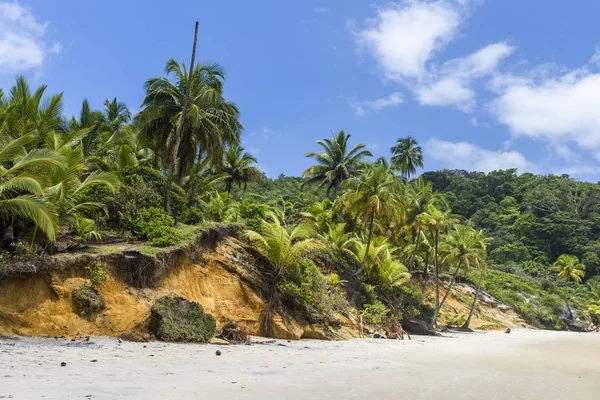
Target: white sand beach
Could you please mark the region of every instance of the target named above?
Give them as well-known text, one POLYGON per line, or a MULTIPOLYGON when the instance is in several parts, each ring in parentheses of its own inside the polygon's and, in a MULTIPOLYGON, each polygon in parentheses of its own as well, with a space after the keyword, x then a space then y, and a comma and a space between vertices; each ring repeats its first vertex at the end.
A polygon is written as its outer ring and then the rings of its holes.
MULTIPOLYGON (((0 338, 0 398, 29 399, 283 399, 381 399, 392 398, 415 399, 579 399, 597 399, 600 392, 600 334, 518 330, 508 334, 497 332, 480 332, 469 334, 453 334, 440 338, 414 336, 410 342, 373 339, 338 342, 308 341, 280 341, 262 344, 235 346, 151 343, 118 343, 115 339, 101 338, 73 342, 61 339, 0 338), (222 356, 215 356, 216 350, 222 350, 222 356)), ((252 338, 257 342, 266 342, 264 338, 252 338)))

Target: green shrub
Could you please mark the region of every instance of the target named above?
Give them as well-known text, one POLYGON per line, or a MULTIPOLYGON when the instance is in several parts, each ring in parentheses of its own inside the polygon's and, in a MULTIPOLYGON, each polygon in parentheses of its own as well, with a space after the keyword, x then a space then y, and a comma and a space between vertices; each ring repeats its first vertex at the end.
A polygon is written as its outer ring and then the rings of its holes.
POLYGON ((105 308, 105 303, 104 298, 100 295, 96 289, 83 285, 75 290, 73 298, 76 311, 81 316, 85 317, 89 320, 93 320, 94 316, 105 308))
POLYGON ((465 315, 459 314, 452 314, 445 312, 444 317, 448 325, 448 326, 452 326, 459 327, 463 325, 466 322, 467 318, 465 315))
POLYGON ((341 281, 330 280, 331 276, 324 276, 312 260, 305 260, 290 270, 286 278, 282 282, 278 283, 277 288, 285 304, 293 310, 300 311, 310 322, 317 321, 322 322, 333 317, 335 313, 340 312, 345 310, 347 306, 345 295, 342 289, 339 285, 341 281))
POLYGON ((375 300, 372 304, 368 304, 364 306, 363 313, 363 318, 364 322, 378 326, 383 325, 387 320, 387 316, 390 311, 388 307, 384 305, 381 301, 375 300))
POLYGON ((176 244, 181 239, 177 231, 173 228, 174 224, 174 219, 165 212, 162 208, 154 207, 141 210, 132 223, 132 227, 131 232, 134 239, 148 239, 153 246, 167 246, 176 244))
POLYGON ((167 297, 169 296, 158 299, 151 308, 151 329, 158 338, 165 341, 190 342, 206 342, 212 338, 216 332, 216 323, 215 319, 212 315, 204 313, 202 306, 198 303, 192 302, 180 297, 167 297))
POLYGON ((205 212, 199 207, 191 207, 184 211, 180 218, 181 222, 185 224, 191 225, 195 225, 201 223, 206 219, 204 218, 205 212))
POLYGON ((99 289, 106 283, 108 276, 106 269, 102 263, 96 260, 94 260, 84 266, 85 276, 90 282, 91 287, 97 290, 99 289))

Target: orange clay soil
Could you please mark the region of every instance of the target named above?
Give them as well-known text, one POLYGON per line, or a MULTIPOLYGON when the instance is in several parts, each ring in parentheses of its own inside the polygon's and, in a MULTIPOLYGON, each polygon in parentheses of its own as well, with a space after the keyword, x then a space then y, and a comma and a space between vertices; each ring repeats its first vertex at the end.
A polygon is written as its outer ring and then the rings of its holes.
MULTIPOLYGON (((132 330, 147 331, 149 310, 156 299, 165 295, 176 295, 201 304, 207 312, 215 316, 219 326, 231 320, 235 321, 252 335, 258 335, 260 331, 260 316, 265 304, 260 296, 260 279, 247 260, 251 257, 236 239, 229 237, 220 241, 216 247, 202 252, 201 260, 195 263, 189 258, 179 259, 176 265, 171 266, 155 287, 137 288, 129 286, 119 276, 114 265, 107 264, 109 275, 107 282, 99 291, 106 303, 106 309, 90 321, 74 312, 73 291, 87 282, 80 267, 69 268, 65 270, 22 277, 11 277, 0 280, 0 335, 49 336, 75 337, 93 335, 117 336, 132 330)), ((287 329, 281 317, 275 316, 270 330, 275 337, 289 339, 311 338, 330 339, 346 339, 355 336, 356 328, 348 318, 338 315, 342 327, 336 328, 301 324, 287 317, 287 329)))

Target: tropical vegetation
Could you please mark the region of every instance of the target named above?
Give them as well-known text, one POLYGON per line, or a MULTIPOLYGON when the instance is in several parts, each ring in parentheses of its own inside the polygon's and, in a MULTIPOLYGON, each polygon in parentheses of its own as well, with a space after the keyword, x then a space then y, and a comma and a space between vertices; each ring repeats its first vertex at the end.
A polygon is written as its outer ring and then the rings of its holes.
POLYGON ((469 329, 484 291, 514 309, 531 325, 549 328, 564 328, 567 320, 579 319, 598 324, 600 317, 600 185, 576 180, 566 176, 518 174, 516 169, 486 173, 446 170, 416 174, 423 166, 423 151, 414 137, 399 138, 388 155, 375 160, 365 144, 352 142, 345 130, 317 142, 318 151, 305 154, 314 163, 299 177, 268 178, 258 169, 257 159, 240 145, 243 128, 237 106, 223 95, 227 76, 219 64, 200 63, 187 70, 185 64, 169 58, 163 76, 147 79, 141 111, 135 115, 117 98, 107 99, 97 111, 85 99, 77 116, 63 116, 62 95, 48 95, 45 85, 33 90, 22 76, 6 93, 0 90, 0 246, 3 258, 76 251, 113 236, 161 247, 177 245, 185 238, 184 227, 212 222, 243 224, 242 239, 272 276, 269 312, 292 312, 310 321, 329 321, 352 305, 363 312, 366 320, 382 324, 405 318, 419 318, 435 326, 440 320, 469 329), (467 284, 475 286, 467 316, 450 315, 444 307, 459 286, 467 284))

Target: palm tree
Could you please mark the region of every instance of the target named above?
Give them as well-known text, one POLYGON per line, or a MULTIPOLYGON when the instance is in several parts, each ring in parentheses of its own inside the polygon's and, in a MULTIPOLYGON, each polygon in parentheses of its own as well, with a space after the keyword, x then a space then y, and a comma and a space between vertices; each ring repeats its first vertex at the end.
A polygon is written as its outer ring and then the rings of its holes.
POLYGON ((226 75, 219 64, 197 64, 192 72, 191 79, 184 63, 180 64, 172 59, 168 59, 165 68, 166 75, 175 77, 173 82, 166 77, 148 79, 146 83, 146 96, 142 104, 144 108, 137 117, 141 130, 142 139, 146 145, 153 148, 162 159, 164 165, 168 165, 172 158, 176 130, 180 120, 183 124, 181 136, 177 150, 177 167, 180 181, 199 158, 207 158, 212 168, 218 166, 221 162, 224 149, 229 145, 237 145, 242 127, 238 120, 239 112, 235 104, 226 101, 223 95, 223 81, 226 75), (184 116, 183 109, 186 88, 190 82, 189 106, 184 116))
POLYGON ((198 201, 205 200, 206 196, 217 191, 216 184, 226 179, 227 175, 223 173, 214 174, 209 167, 209 162, 206 158, 202 160, 197 162, 190 170, 188 175, 183 179, 183 187, 188 195, 188 199, 191 205, 197 205, 198 201))
POLYGON ((225 181, 226 187, 226 191, 230 194, 233 183, 237 183, 240 187, 243 183, 245 191, 248 182, 256 182, 260 180, 261 174, 257 167, 251 165, 256 163, 257 161, 255 157, 249 153, 245 152, 243 147, 238 145, 234 145, 228 147, 224 155, 222 164, 220 168, 221 172, 226 175, 225 181))
POLYGON ((392 160, 393 166, 400 170, 402 176, 408 179, 410 175, 415 174, 417 168, 423 167, 422 147, 418 146, 418 142, 410 136, 399 139, 395 145, 390 148, 393 155, 392 160))
POLYGON ((432 325, 437 320, 437 316, 439 312, 440 306, 439 277, 439 242, 440 234, 447 231, 450 226, 459 220, 450 217, 448 211, 440 211, 435 205, 431 204, 427 207, 427 211, 420 214, 416 219, 429 230, 433 239, 434 257, 433 256, 434 266, 434 276, 435 284, 436 302, 434 311, 434 315, 432 319, 432 325))
MULTIPOLYGON (((7 229, 10 225, 17 226, 14 222, 18 219, 24 219, 34 224, 35 228, 44 233, 47 239, 51 242, 55 240, 58 229, 57 215, 54 206, 43 197, 48 172, 63 165, 63 157, 46 149, 38 149, 27 152, 26 148, 37 139, 35 134, 28 134, 12 140, 5 137, 0 148, 0 238, 4 238, 7 229)), ((13 233, 14 238, 18 240, 18 232, 14 228, 13 233)))
POLYGON ((323 151, 319 153, 309 152, 305 156, 316 160, 317 164, 310 167, 303 173, 303 178, 307 179, 305 184, 319 183, 321 187, 327 185, 327 194, 333 189, 335 194, 341 183, 350 178, 357 176, 361 169, 361 165, 363 158, 372 156, 371 151, 365 150, 366 144, 358 144, 348 151, 348 142, 351 136, 342 130, 332 137, 322 140, 318 140, 317 144, 323 148, 323 151))
POLYGON ((417 217, 428 210, 429 205, 434 205, 438 207, 447 207, 446 201, 441 193, 434 192, 432 182, 426 182, 420 177, 406 185, 407 211, 407 218, 406 225, 411 225, 412 236, 415 250, 412 254, 408 264, 408 269, 412 272, 414 265, 414 261, 419 248, 419 243, 422 237, 421 232, 423 228, 423 224, 419 221, 417 217))
POLYGON ((352 182, 354 189, 346 194, 346 203, 349 209, 354 209, 358 215, 364 217, 368 231, 367 236, 366 250, 362 261, 359 268, 356 273, 358 275, 365 267, 369 253, 369 249, 373 233, 374 222, 376 217, 384 218, 389 210, 400 207, 395 195, 395 187, 397 183, 390 171, 385 165, 377 165, 373 164, 368 166, 366 171, 357 178, 353 178, 352 182))
POLYGON ((482 229, 478 231, 473 231, 473 236, 472 241, 474 249, 479 250, 480 256, 475 259, 475 263, 477 267, 480 270, 480 274, 476 291, 470 310, 469 315, 467 319, 461 328, 464 329, 468 329, 476 306, 482 283, 487 267, 487 263, 485 262, 485 258, 487 254, 487 247, 492 243, 492 238, 487 237, 484 235, 482 229))
MULTIPOLYGON (((585 275, 585 265, 579 261, 578 257, 573 255, 563 254, 553 263, 553 268, 560 278, 561 278, 566 282, 572 280, 577 283, 581 283, 582 279, 585 275)), ((567 295, 565 291, 565 301, 571 320, 573 316, 569 303, 567 295)))
POLYGON ((272 222, 265 220, 261 221, 261 226, 260 233, 252 230, 245 230, 242 236, 249 241, 268 261, 274 270, 276 281, 287 268, 303 259, 311 252, 317 250, 322 249, 323 245, 317 240, 311 237, 313 232, 307 225, 300 224, 291 229, 287 228, 283 226, 279 217, 271 211, 268 215, 272 222))
POLYGON ((306 224, 311 225, 319 233, 323 233, 330 234, 332 229, 340 229, 337 225, 333 228, 332 226, 335 202, 333 202, 327 198, 319 202, 313 204, 304 211, 300 212, 300 215, 306 224))
POLYGON ((55 206, 59 222, 75 228, 79 226, 85 225, 86 229, 90 227, 90 223, 82 223, 81 219, 97 212, 105 210, 104 203, 81 201, 81 195, 87 189, 93 186, 100 185, 114 191, 118 183, 117 178, 110 172, 94 171, 82 180, 81 178, 86 173, 87 168, 83 162, 83 151, 80 145, 73 149, 67 145, 63 145, 57 152, 66 160, 66 165, 52 169, 48 176, 48 185, 46 192, 48 198, 55 206))
POLYGON ((45 143, 48 135, 52 132, 62 129, 63 122, 62 115, 63 106, 62 99, 62 94, 53 95, 48 98, 44 98, 44 96, 47 86, 41 86, 32 93, 30 88, 25 78, 21 76, 17 76, 15 86, 12 87, 6 100, 7 108, 4 118, 4 126, 3 133, 15 138, 25 135, 33 134, 35 140, 28 144, 29 149, 34 146, 41 147, 45 143))
POLYGON ((285 322, 285 318, 277 292, 277 284, 287 269, 291 266, 297 264, 308 256, 311 252, 323 249, 322 243, 312 237, 312 230, 306 225, 301 224, 291 228, 287 228, 282 224, 280 216, 270 211, 267 215, 271 222, 265 220, 261 221, 260 233, 253 230, 247 230, 242 233, 243 237, 264 256, 274 271, 270 298, 266 303, 261 318, 262 334, 269 336, 273 310, 278 310, 285 322))
POLYGON ((356 239, 351 236, 353 236, 352 232, 346 232, 346 223, 336 223, 338 224, 327 223, 327 228, 324 233, 319 235, 319 237, 326 247, 331 249, 338 257, 354 257, 352 250, 356 243, 356 239))

